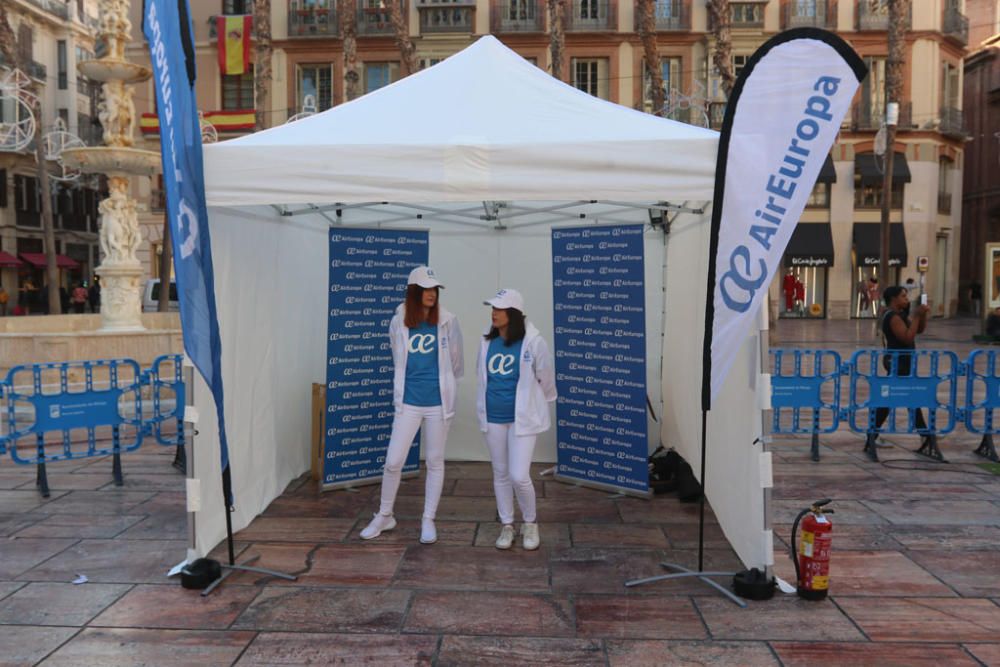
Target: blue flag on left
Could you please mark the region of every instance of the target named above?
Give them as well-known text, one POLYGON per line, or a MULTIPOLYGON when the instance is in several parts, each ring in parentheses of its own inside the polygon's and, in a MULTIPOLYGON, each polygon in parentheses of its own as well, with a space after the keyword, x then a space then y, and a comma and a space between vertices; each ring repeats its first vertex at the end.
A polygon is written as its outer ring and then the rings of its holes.
POLYGON ((213 267, 204 187, 201 133, 194 87, 196 77, 193 27, 187 0, 146 0, 143 12, 143 32, 149 44, 159 121, 164 186, 166 195, 166 212, 170 229, 185 351, 212 391, 218 417, 221 463, 227 506, 232 504, 228 448, 224 418, 223 385, 221 370, 221 346, 215 298, 213 267))

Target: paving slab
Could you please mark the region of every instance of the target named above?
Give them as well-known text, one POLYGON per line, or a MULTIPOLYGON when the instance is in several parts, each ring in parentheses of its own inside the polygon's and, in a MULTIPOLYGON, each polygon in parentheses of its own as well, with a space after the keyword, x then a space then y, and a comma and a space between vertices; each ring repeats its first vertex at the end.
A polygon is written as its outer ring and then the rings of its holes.
POLYGON ((429 667, 440 640, 435 636, 419 636, 375 633, 362 635, 340 634, 325 634, 301 632, 263 632, 258 635, 237 662, 235 667, 274 667, 278 665, 286 667, 298 666, 367 664, 390 667, 429 667))
POLYGON ((42 663, 46 667, 174 667, 198 665, 205 667, 230 667, 254 637, 253 632, 213 631, 89 628, 82 631, 42 663))

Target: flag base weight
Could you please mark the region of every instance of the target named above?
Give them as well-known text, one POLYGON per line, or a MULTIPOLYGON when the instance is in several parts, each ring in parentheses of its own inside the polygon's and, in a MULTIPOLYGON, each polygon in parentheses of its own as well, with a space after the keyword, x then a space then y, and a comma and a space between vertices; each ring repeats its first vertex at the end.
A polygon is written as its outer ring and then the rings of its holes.
POLYGON ((747 603, 736 595, 717 582, 709 578, 715 576, 733 577, 735 572, 716 572, 694 571, 677 564, 665 562, 660 562, 661 566, 668 569, 676 570, 676 573, 654 576, 625 582, 625 587, 632 587, 659 581, 694 577, 715 589, 723 595, 730 599, 733 603, 742 608, 747 608, 747 603))
POLYGON ((254 567, 250 565, 259 559, 259 555, 255 555, 243 562, 238 564, 220 564, 222 572, 220 576, 209 584, 201 593, 203 597, 209 595, 229 576, 235 572, 251 572, 279 578, 291 581, 297 581, 297 576, 284 573, 264 568, 254 567))

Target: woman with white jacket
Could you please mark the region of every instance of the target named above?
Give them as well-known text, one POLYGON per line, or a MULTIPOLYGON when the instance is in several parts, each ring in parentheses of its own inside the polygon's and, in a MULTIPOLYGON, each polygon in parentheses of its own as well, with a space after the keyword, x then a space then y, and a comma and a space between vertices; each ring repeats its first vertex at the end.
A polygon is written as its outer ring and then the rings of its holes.
POLYGON ((409 274, 406 302, 400 305, 390 323, 389 333, 394 366, 394 421, 385 460, 379 511, 360 535, 362 539, 372 539, 396 526, 393 509, 400 482, 402 469, 416 433, 422 428, 426 468, 425 501, 419 542, 430 545, 438 540, 434 521, 444 482, 444 454, 447 435, 455 411, 456 384, 464 370, 462 338, 457 319, 439 304, 439 290, 443 287, 429 267, 419 266, 409 274))
POLYGON ((494 297, 484 303, 493 307, 491 325, 481 342, 477 365, 478 377, 477 412, 491 457, 495 491, 502 528, 495 545, 499 549, 510 549, 514 541, 514 499, 515 495, 522 514, 522 545, 525 550, 536 550, 540 543, 536 514, 536 495, 530 475, 530 467, 537 435, 550 428, 550 403, 557 399, 553 361, 547 345, 535 326, 525 319, 523 297, 514 289, 501 289, 494 297))

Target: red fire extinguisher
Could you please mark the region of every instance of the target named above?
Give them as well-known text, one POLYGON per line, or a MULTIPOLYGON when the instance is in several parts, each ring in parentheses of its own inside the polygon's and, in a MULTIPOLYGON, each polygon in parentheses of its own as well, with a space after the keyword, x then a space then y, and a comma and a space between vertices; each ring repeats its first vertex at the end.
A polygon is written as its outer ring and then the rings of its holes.
POLYGON ((800 511, 793 524, 791 539, 791 556, 795 565, 797 584, 797 592, 800 597, 810 600, 822 600, 828 595, 830 562, 832 539, 832 524, 826 514, 834 513, 834 509, 822 510, 831 502, 830 498, 814 502, 811 507, 800 511), (797 541, 796 533, 801 520, 801 540, 797 541))

